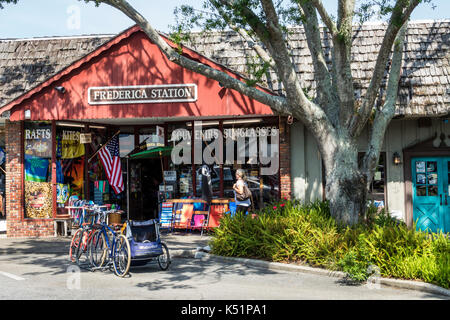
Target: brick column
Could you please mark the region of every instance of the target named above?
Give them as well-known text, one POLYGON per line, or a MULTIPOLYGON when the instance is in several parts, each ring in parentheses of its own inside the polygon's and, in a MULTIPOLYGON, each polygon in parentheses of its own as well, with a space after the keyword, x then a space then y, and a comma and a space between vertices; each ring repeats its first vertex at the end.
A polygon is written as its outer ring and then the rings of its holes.
POLYGON ((37 237, 54 236, 54 231, 53 220, 49 219, 24 219, 24 177, 23 172, 22 157, 23 129, 22 122, 14 122, 6 121, 5 126, 5 131, 6 163, 5 167, 6 171, 6 190, 5 194, 6 198, 7 232, 7 237, 37 237))
POLYGON ((280 141, 280 154, 279 158, 280 172, 280 194, 282 199, 284 198, 291 199, 291 177, 290 154, 290 125, 287 124, 285 117, 279 117, 280 141))

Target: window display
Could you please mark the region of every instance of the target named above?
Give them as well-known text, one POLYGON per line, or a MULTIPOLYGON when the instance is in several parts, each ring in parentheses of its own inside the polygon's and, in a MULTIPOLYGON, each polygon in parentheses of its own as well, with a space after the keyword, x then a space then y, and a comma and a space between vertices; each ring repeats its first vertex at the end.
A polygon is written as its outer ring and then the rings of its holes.
MULTIPOLYGON (((368 195, 368 200, 373 201, 374 205, 380 208, 384 208, 386 203, 385 197, 386 179, 386 153, 381 151, 378 164, 375 170, 373 181, 370 185, 368 195)), ((364 153, 359 153, 358 155, 360 165, 363 158, 364 153)))
MULTIPOLYGON (((80 143, 81 128, 59 126, 57 127, 56 138, 57 146, 56 150, 57 174, 57 183, 64 185, 60 187, 60 190, 67 190, 67 200, 71 196, 77 195, 80 199, 84 197, 84 186, 85 158, 86 150, 84 144, 80 143)), ((61 197, 58 203, 62 204, 62 202, 66 197, 61 197)), ((60 194, 63 195, 64 191, 60 194)))
POLYGON ((52 218, 52 202, 51 171, 52 135, 51 124, 43 122, 26 122, 24 128, 24 158, 25 192, 25 218, 52 218))
POLYGON ((255 207, 260 207, 267 203, 279 198, 279 176, 278 171, 279 161, 278 157, 279 143, 278 118, 269 118, 267 119, 251 119, 195 122, 192 129, 192 122, 168 125, 169 144, 174 147, 173 156, 169 161, 170 170, 176 170, 178 177, 175 197, 202 197, 202 166, 207 165, 209 168, 213 197, 235 198, 232 187, 235 181, 235 171, 240 168, 247 171, 249 188, 251 189, 255 203, 255 207), (195 177, 194 183, 189 181, 195 177), (195 136, 190 136, 193 131, 195 136), (194 140, 194 148, 191 147, 194 140))

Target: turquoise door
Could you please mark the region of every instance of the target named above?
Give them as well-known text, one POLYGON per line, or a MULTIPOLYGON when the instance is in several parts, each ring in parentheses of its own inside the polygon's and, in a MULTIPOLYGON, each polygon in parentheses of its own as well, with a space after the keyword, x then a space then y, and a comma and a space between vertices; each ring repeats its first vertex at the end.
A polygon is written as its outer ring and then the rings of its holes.
POLYGON ((412 158, 413 199, 413 220, 416 222, 418 230, 437 232, 450 232, 449 179, 450 181, 450 158, 446 157, 432 157, 428 158, 412 158))

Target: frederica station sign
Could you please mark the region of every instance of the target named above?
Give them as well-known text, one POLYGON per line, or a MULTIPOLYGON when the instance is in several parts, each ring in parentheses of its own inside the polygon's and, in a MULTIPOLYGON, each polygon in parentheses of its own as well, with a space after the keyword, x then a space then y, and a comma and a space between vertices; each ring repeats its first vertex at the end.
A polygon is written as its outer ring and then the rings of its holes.
POLYGON ((171 84, 169 85, 156 85, 134 86, 97 87, 90 87, 88 90, 88 103, 91 105, 114 104, 152 103, 194 102, 197 100, 197 84, 171 84))

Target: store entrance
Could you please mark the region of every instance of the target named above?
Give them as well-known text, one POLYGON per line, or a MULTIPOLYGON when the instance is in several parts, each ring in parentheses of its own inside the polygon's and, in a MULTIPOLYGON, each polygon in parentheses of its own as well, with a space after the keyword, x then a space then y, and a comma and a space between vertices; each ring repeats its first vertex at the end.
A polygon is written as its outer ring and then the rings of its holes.
POLYGON ((162 172, 160 159, 140 159, 138 160, 130 160, 130 205, 129 220, 143 220, 154 219, 158 217, 158 194, 159 186, 162 182, 162 172))

